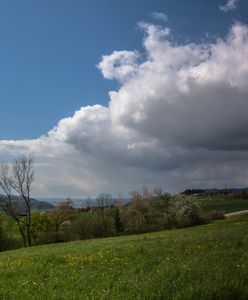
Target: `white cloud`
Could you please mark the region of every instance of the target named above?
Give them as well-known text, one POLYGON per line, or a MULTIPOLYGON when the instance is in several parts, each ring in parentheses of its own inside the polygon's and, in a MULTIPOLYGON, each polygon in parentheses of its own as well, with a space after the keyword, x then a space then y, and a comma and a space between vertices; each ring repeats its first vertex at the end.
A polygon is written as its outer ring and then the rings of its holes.
POLYGON ((0 141, 0 154, 5 157, 17 155, 24 152, 32 152, 36 161, 36 177, 34 193, 40 196, 58 195, 71 196, 79 196, 94 195, 101 191, 116 192, 125 192, 143 185, 160 185, 174 191, 188 187, 248 185, 248 135, 247 131, 248 125, 247 111, 248 107, 248 26, 238 23, 234 24, 225 39, 219 39, 214 43, 198 44, 190 43, 181 45, 171 42, 170 29, 145 23, 140 23, 145 35, 143 43, 146 54, 142 61, 137 51, 115 51, 111 54, 103 56, 98 66, 105 78, 118 80, 121 86, 119 90, 109 92, 110 100, 108 108, 100 105, 82 107, 71 117, 63 119, 46 135, 35 140, 13 141, 0 141))
POLYGON ((153 12, 152 14, 151 12, 151 17, 158 20, 166 21, 167 23, 168 19, 168 18, 167 14, 160 12, 153 12))
POLYGON ((224 12, 228 12, 228 11, 236 9, 238 1, 239 0, 228 0, 226 4, 225 5, 219 6, 220 10, 224 12))
POLYGON ((98 68, 102 71, 103 76, 108 79, 117 79, 121 81, 125 80, 127 78, 131 75, 132 75, 135 70, 137 66, 137 60, 139 55, 138 52, 132 51, 115 51, 110 55, 105 55, 102 57, 102 61, 98 64, 98 68))

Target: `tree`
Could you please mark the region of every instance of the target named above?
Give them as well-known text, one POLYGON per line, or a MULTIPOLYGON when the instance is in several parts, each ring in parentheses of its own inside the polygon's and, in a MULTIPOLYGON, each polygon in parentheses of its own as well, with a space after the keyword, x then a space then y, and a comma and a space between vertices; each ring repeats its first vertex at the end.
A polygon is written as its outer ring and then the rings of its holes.
POLYGON ((101 193, 101 194, 97 196, 96 200, 98 208, 99 207, 103 212, 105 209, 106 208, 113 207, 113 206, 115 202, 115 200, 111 197, 113 196, 107 193, 101 193))
POLYGON ((114 221, 115 229, 118 234, 123 233, 124 229, 124 225, 121 219, 120 212, 120 210, 117 206, 115 209, 114 221))
POLYGON ((200 206, 197 200, 192 197, 188 196, 184 196, 179 194, 175 196, 174 202, 175 210, 175 215, 177 220, 178 226, 182 226, 183 227, 188 226, 195 225, 200 223, 200 206))
POLYGON ((151 204, 151 197, 150 193, 147 188, 143 188, 143 189, 142 193, 138 191, 135 191, 131 192, 131 197, 132 195, 131 201, 127 208, 127 212, 124 216, 124 221, 126 229, 129 232, 143 232, 147 231, 151 227, 153 219, 154 213, 153 208, 151 204))
POLYGON ((24 247, 31 246, 31 237, 30 233, 31 223, 31 200, 30 196, 31 186, 34 178, 33 165, 33 159, 31 155, 23 155, 13 161, 12 164, 5 162, 0 162, 0 187, 3 193, 3 194, 0 198, 0 204, 3 211, 8 215, 14 219, 17 224, 20 233, 22 237, 24 247), (19 208, 16 200, 13 200, 13 194, 17 194, 23 202, 24 207, 23 211, 19 208))
POLYGON ((32 241, 35 244, 40 243, 40 242, 45 234, 49 231, 52 225, 52 221, 50 216, 49 213, 45 212, 33 212, 32 215, 31 232, 30 230, 32 241))
POLYGON ((68 199, 65 199, 67 200, 61 202, 56 208, 51 211, 50 216, 52 221, 53 227, 54 225, 55 232, 58 232, 61 226, 65 221, 69 221, 72 213, 73 213, 73 204, 72 200, 68 199))

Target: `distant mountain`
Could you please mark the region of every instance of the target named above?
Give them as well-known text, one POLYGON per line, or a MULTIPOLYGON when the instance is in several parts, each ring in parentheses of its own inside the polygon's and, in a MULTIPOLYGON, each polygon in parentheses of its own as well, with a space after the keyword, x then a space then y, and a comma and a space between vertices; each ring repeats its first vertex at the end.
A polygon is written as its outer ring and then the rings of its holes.
MULTIPOLYGON (((37 200, 32 198, 31 201, 31 205, 32 211, 48 211, 54 208, 55 206, 52 204, 48 202, 44 201, 37 200)), ((24 211, 25 207, 24 201, 21 197, 13 195, 12 198, 13 203, 15 203, 20 211, 24 211)), ((6 197, 2 195, 1 195, 1 197, 6 197)))

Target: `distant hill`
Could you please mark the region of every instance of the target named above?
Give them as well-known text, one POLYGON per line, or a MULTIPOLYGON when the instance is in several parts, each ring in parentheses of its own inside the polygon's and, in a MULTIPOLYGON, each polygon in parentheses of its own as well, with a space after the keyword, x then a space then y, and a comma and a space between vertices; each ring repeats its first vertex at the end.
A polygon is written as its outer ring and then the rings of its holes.
MULTIPOLYGON (((93 206, 97 206, 97 200, 94 198, 86 199, 73 198, 69 198, 73 203, 73 207, 78 208, 87 207, 88 205, 93 206)), ((61 202, 66 200, 66 198, 38 198, 38 200, 47 202, 55 206, 58 206, 61 202)), ((127 203, 131 200, 127 199, 123 199, 122 201, 125 203, 127 203)))
MULTIPOLYGON (((90 200, 86 199, 71 198, 69 199, 73 202, 73 206, 76 208, 86 207, 88 202, 90 202, 92 206, 93 204, 94 206, 95 200, 93 199, 90 200)), ((66 200, 66 198, 61 198, 57 197, 59 198, 38 198, 38 200, 44 202, 52 204, 54 206, 58 206, 61 202, 66 200)))
MULTIPOLYGON (((52 204, 46 201, 42 201, 38 200, 32 198, 31 201, 31 205, 32 211, 48 211, 54 208, 55 206, 52 204)), ((25 205, 24 206, 24 201, 21 197, 13 195, 12 197, 13 203, 15 203, 21 212, 24 211, 25 205)), ((2 195, 1 197, 6 197, 2 195)))

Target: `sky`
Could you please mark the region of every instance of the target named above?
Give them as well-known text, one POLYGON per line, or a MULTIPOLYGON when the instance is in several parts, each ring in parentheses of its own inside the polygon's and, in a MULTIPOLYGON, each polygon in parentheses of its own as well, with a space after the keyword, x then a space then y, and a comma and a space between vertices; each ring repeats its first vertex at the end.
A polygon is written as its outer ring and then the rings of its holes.
POLYGON ((178 192, 186 188, 223 187, 248 187, 248 117, 248 2, 244 0, 190 0, 186 1, 172 0, 132 0, 120 1, 116 0, 52 1, 11 0, 0 2, 0 159, 9 161, 25 153, 32 153, 34 158, 35 181, 33 187, 33 195, 39 197, 81 197, 94 196, 101 192, 126 194, 133 189, 160 186, 169 192, 178 192))

